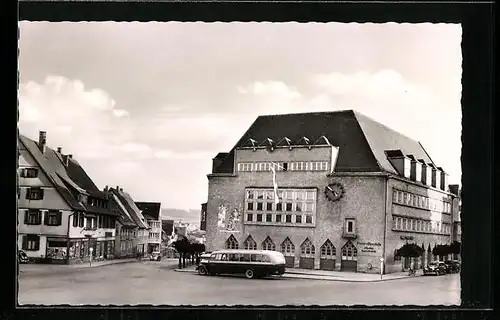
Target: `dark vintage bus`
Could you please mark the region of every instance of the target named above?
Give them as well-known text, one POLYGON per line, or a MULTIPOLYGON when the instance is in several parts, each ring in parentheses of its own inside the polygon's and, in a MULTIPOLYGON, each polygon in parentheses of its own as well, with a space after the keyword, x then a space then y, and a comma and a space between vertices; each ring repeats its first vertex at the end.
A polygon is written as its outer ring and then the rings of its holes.
POLYGON ((246 278, 250 279, 272 275, 281 275, 285 273, 285 258, 282 253, 276 251, 264 250, 245 250, 229 249, 227 250, 220 250, 212 252, 210 256, 202 258, 197 269, 200 275, 238 274, 244 274, 246 278))

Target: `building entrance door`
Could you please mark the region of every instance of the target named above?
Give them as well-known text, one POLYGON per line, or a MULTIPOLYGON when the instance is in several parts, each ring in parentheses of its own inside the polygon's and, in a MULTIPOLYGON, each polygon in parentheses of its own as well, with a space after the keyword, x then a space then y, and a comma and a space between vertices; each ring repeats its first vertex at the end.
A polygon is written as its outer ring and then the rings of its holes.
POLYGON ((341 271, 347 271, 356 272, 357 270, 357 249, 351 241, 350 239, 342 248, 341 271))

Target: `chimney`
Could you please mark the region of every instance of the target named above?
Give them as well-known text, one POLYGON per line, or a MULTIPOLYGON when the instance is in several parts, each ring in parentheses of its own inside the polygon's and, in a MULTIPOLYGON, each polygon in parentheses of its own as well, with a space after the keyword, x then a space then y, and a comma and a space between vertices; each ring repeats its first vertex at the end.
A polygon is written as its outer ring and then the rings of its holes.
POLYGON ((449 187, 450 193, 455 194, 453 195, 459 196, 459 185, 457 184, 452 184, 454 185, 449 185, 449 187))
POLYGON ((123 188, 120 188, 120 192, 123 192, 123 188))
POLYGON ((45 151, 46 145, 46 131, 39 131, 39 138, 38 145, 42 153, 46 152, 45 151))
POLYGON ((386 150, 385 152, 387 157, 390 162, 401 176, 402 176, 409 179, 411 175, 411 160, 403 154, 401 150, 386 150))
POLYGON ((107 184, 103 190, 104 193, 107 193, 109 190, 109 188, 107 184))
POLYGON ((72 159, 72 154, 70 154, 69 153, 68 158, 72 159))
POLYGON ((431 163, 429 163, 429 167, 430 166, 432 171, 431 178, 431 186, 435 188, 439 188, 441 184, 440 180, 441 176, 438 169, 431 163))
POLYGON ((62 152, 62 147, 58 147, 57 150, 57 151, 60 155, 62 152))
POLYGON ((422 174, 422 165, 415 157, 411 156, 409 156, 411 160, 411 166, 410 175, 410 179, 417 182, 421 182, 422 174))
POLYGON ((62 155, 63 164, 67 167, 69 163, 69 156, 67 155, 62 155))
POLYGON ((120 189, 118 185, 116 187, 116 191, 120 191, 120 189))
POLYGON ((448 184, 448 174, 446 174, 442 167, 438 167, 438 168, 440 175, 440 183, 439 187, 441 190, 446 191, 446 187, 448 184))

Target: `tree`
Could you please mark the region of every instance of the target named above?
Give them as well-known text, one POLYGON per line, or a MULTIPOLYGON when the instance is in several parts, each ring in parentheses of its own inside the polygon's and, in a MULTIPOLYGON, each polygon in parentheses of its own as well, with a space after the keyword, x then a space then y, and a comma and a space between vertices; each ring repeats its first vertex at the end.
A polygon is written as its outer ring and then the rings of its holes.
POLYGON ((451 253, 451 249, 450 245, 446 244, 443 245, 439 244, 440 245, 435 245, 435 246, 432 251, 432 254, 436 256, 442 257, 446 256, 451 253))
POLYGON ((182 237, 173 243, 175 249, 176 249, 179 254, 179 268, 182 268, 186 266, 185 262, 187 253, 191 250, 190 248, 190 244, 186 237, 182 237))
POLYGON ((396 255, 398 256, 408 258, 406 257, 412 258, 421 257, 424 252, 423 248, 418 245, 415 243, 405 243, 402 247, 396 250, 396 255))
POLYGON ((455 256, 460 255, 461 251, 461 243, 458 241, 453 241, 450 246, 450 253, 454 255, 455 256))
POLYGON ((396 253, 398 256, 405 257, 412 257, 410 258, 420 257, 423 253, 424 252, 423 248, 414 243, 405 243, 401 248, 397 249, 396 253))

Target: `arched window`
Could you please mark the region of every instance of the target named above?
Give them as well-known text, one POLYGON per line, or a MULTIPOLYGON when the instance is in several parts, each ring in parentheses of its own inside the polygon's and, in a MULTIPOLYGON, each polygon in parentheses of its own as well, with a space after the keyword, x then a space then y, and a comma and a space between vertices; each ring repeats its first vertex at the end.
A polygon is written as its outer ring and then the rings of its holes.
POLYGON ((342 248, 342 260, 357 260, 357 249, 350 240, 346 242, 346 243, 342 248))
POLYGON ((285 255, 293 255, 295 251, 295 247, 294 245, 288 237, 282 242, 281 247, 281 252, 285 255))
POLYGON ((244 242, 244 249, 249 250, 257 250, 257 244, 251 236, 250 234, 244 242))
POLYGON ((315 253, 315 248, 311 241, 307 238, 306 239, 302 244, 301 247, 301 254, 304 255, 314 255, 315 253))
POLYGON ((336 249, 332 242, 328 239, 327 239, 320 249, 321 249, 321 258, 330 258, 335 256, 336 254, 336 249))
POLYGON ((238 249, 238 246, 239 248, 238 242, 232 234, 226 241, 225 243, 226 249, 238 249))
POLYGON ((264 250, 268 250, 275 251, 276 249, 276 247, 274 243, 268 235, 262 244, 263 251, 264 250))

